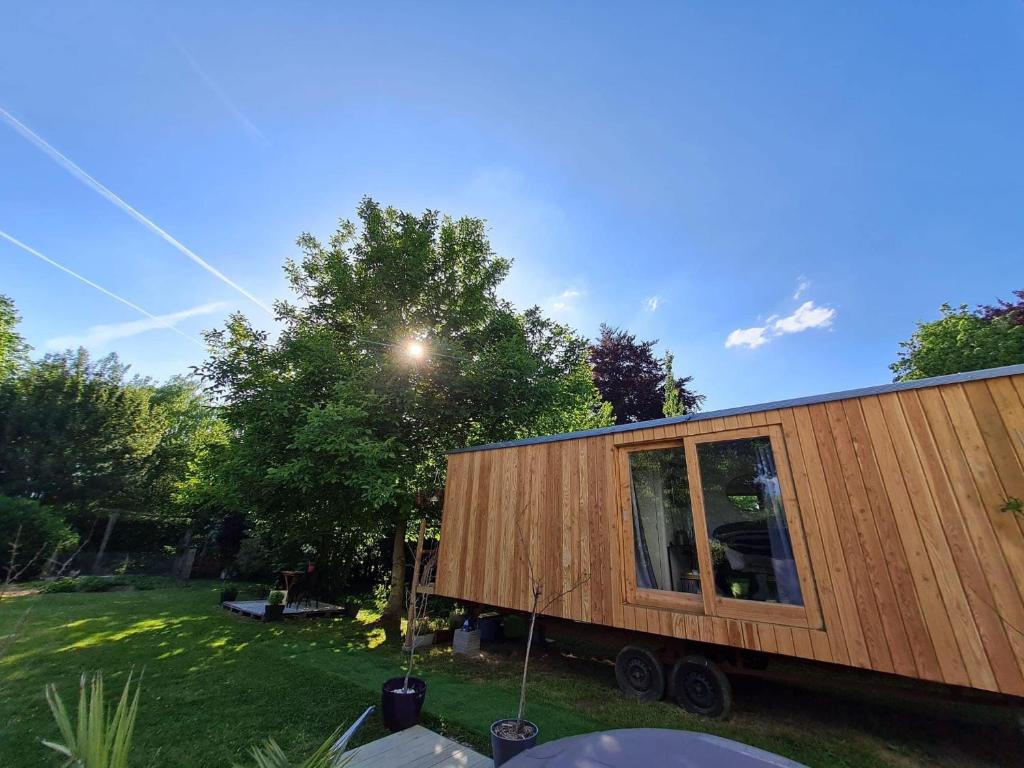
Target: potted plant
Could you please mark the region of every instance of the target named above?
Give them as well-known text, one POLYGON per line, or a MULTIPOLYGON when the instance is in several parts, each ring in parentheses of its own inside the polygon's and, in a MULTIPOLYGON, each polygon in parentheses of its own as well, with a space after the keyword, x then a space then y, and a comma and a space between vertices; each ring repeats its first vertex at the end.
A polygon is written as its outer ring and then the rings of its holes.
POLYGON ((268 596, 264 611, 264 620, 269 622, 282 620, 284 613, 284 607, 285 593, 280 590, 271 590, 268 596))
MULTIPOLYGON (((418 724, 426 693, 426 685, 425 681, 412 675, 416 649, 421 646, 420 633, 427 626, 426 615, 428 595, 413 591, 410 595, 410 620, 407 645, 402 649, 408 652, 408 660, 405 675, 387 680, 382 686, 381 715, 384 725, 392 732, 403 730, 418 724)), ((423 566, 426 579, 430 577, 437 558, 432 555, 423 566)))
POLYGON ((740 599, 744 599, 748 597, 750 589, 750 584, 748 579, 742 578, 734 578, 729 581, 731 597, 740 599))
POLYGON ((447 619, 435 620, 434 625, 434 643, 438 645, 447 644, 452 642, 454 634, 454 630, 461 625, 461 621, 458 625, 453 625, 451 619, 447 619))
POLYGON ((527 634, 518 710, 515 718, 500 719, 491 724, 490 730, 493 764, 497 768, 526 750, 536 745, 539 734, 539 727, 534 723, 524 718, 526 699, 526 688, 528 668, 537 615, 543 612, 557 600, 583 585, 591 577, 588 573, 568 588, 554 595, 541 605, 541 601, 544 591, 542 578, 538 577, 529 555, 530 549, 527 545, 518 518, 515 525, 520 538, 521 549, 527 568, 531 592, 531 610, 527 634))
POLYGON ((233 584, 227 584, 222 587, 220 595, 220 602, 222 603, 235 601, 238 596, 238 587, 233 584))

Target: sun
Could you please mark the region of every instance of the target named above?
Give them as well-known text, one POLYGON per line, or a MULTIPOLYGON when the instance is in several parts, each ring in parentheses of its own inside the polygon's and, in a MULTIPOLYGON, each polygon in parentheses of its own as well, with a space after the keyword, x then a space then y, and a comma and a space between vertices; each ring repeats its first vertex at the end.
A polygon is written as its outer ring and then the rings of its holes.
POLYGON ((421 342, 413 340, 407 343, 405 349, 407 355, 414 360, 420 360, 425 356, 426 350, 424 346, 421 342))

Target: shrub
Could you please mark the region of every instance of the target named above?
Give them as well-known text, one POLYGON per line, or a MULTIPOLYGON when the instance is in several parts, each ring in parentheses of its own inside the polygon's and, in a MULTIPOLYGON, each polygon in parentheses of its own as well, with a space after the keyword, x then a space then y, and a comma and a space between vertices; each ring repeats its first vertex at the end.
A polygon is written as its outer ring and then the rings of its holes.
POLYGON ((280 605, 284 602, 285 594, 283 591, 278 590, 274 590, 269 593, 267 600, 267 605, 280 605))
POLYGON ((234 562, 234 568, 239 577, 246 579, 256 579, 270 572, 270 557, 266 549, 258 539, 248 538, 242 541, 237 555, 234 562))
POLYGON ((58 511, 52 507, 42 505, 33 500, 0 495, 0 564, 5 568, 9 563, 11 545, 17 537, 19 546, 16 565, 23 568, 38 553, 36 561, 22 573, 22 578, 31 578, 39 574, 44 564, 56 548, 65 548, 75 545, 77 538, 58 511))
POLYGON ((64 577, 49 581, 44 583, 40 588, 40 593, 68 593, 77 591, 77 579, 69 577, 64 577))

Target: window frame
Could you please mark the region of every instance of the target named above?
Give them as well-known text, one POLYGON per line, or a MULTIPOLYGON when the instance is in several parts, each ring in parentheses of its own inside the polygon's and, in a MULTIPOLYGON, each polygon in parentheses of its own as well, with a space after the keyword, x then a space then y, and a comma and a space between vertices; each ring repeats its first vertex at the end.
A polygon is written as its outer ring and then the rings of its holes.
POLYGON ((821 616, 782 426, 774 423, 760 426, 738 428, 660 440, 643 439, 617 445, 621 513, 619 534, 622 553, 624 592, 626 604, 732 619, 814 629, 822 628, 821 616), (783 507, 804 605, 769 603, 718 595, 715 589, 701 475, 697 451, 700 444, 769 437, 783 500, 783 507), (684 448, 700 574, 701 594, 696 594, 638 588, 636 584, 636 563, 633 532, 632 478, 629 461, 630 453, 675 448, 684 448))

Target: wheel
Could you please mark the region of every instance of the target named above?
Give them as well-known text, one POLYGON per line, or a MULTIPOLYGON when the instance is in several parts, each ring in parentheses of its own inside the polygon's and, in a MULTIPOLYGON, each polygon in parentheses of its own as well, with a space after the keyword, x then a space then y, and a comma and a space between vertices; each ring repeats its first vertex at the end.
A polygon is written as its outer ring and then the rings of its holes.
POLYGON ((673 698, 677 705, 689 712, 711 718, 724 718, 731 708, 732 698, 731 685, 727 677, 715 663, 703 656, 697 655, 689 655, 678 661, 674 666, 671 673, 673 698))
POLYGON ((618 686, 625 694, 639 701, 658 701, 665 695, 665 672, 662 664, 651 650, 635 646, 626 646, 618 654, 615 665, 615 673, 618 686))

